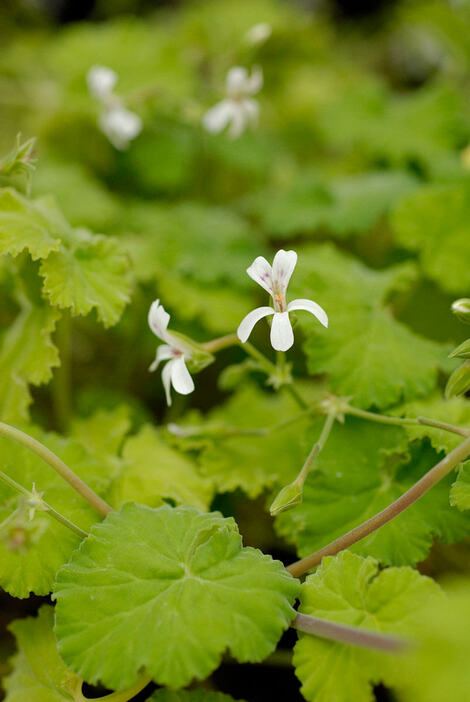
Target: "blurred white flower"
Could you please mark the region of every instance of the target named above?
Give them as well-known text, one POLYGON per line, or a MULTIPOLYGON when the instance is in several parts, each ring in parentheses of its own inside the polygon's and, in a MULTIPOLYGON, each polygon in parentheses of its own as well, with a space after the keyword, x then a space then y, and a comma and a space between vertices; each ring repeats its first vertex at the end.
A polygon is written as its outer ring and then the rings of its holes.
POLYGON ((149 311, 148 319, 149 325, 154 334, 165 343, 158 346, 155 360, 148 369, 152 372, 157 369, 161 361, 168 361, 162 370, 162 380, 166 395, 167 404, 171 406, 171 398, 170 389, 172 385, 176 392, 185 395, 191 393, 195 388, 193 380, 186 366, 186 361, 191 358, 192 350, 182 339, 168 331, 169 315, 157 299, 152 304, 149 311))
POLYGON ((261 68, 254 68, 250 76, 245 68, 239 67, 233 67, 228 72, 226 82, 226 89, 227 97, 208 110, 203 117, 203 124, 206 130, 212 133, 219 133, 229 125, 229 135, 233 138, 240 136, 248 125, 255 125, 258 119, 259 105, 251 96, 259 92, 263 84, 263 76, 261 68))
POLYGON ((253 26, 247 31, 245 36, 247 41, 252 45, 256 45, 260 44, 264 42, 271 36, 272 32, 272 28, 270 24, 266 22, 261 22, 253 26))
POLYGON ((248 275, 271 295, 273 302, 273 307, 267 306, 259 307, 252 311, 243 319, 238 328, 237 333, 239 338, 243 343, 247 341, 256 323, 265 316, 273 315, 270 338, 274 349, 280 351, 287 351, 294 343, 293 329, 289 317, 289 311, 304 310, 310 312, 326 327, 328 327, 328 318, 326 312, 316 303, 307 299, 298 299, 287 304, 286 295, 288 284, 297 262, 297 252, 280 250, 275 255, 272 267, 264 257, 257 257, 253 263, 247 270, 248 275))
POLYGON ((137 114, 127 109, 120 98, 115 95, 113 91, 118 79, 117 74, 108 67, 96 65, 89 70, 87 76, 87 82, 90 93, 101 103, 101 110, 98 120, 99 127, 113 145, 120 150, 127 149, 130 142, 142 131, 142 120, 137 114))

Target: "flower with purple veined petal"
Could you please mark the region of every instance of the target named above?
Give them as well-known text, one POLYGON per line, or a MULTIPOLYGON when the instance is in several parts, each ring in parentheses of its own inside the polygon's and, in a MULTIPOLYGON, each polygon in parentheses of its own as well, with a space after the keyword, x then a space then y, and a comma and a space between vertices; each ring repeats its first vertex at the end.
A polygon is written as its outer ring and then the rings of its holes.
POLYGON ((203 124, 206 130, 212 133, 219 133, 229 125, 229 135, 233 138, 239 137, 248 125, 255 125, 258 119, 259 109, 258 103, 251 96, 259 92, 263 83, 263 75, 260 68, 254 68, 250 76, 244 67, 233 67, 228 72, 226 82, 226 89, 227 97, 207 111, 203 118, 203 124))
POLYGON ((89 91, 101 103, 101 112, 99 116, 98 123, 101 130, 115 147, 120 150, 128 149, 129 143, 142 131, 142 120, 136 113, 132 112, 125 107, 122 99, 115 95, 113 91, 118 79, 117 74, 110 68, 103 66, 95 65, 88 71, 87 80, 89 91))
POLYGON ((257 308, 251 312, 243 319, 238 328, 237 335, 243 343, 247 341, 256 323, 265 316, 273 315, 270 338, 274 349, 280 351, 287 351, 294 343, 293 329, 289 317, 289 311, 304 310, 310 312, 326 327, 328 327, 328 318, 326 313, 319 304, 307 299, 297 299, 287 304, 286 295, 288 284, 297 262, 297 252, 280 250, 275 255, 272 267, 264 257, 257 257, 253 263, 247 270, 248 275, 271 295, 273 302, 273 307, 265 306, 257 308))
POLYGON ((154 300, 150 308, 148 318, 149 325, 154 334, 165 343, 158 346, 155 360, 148 369, 152 372, 157 369, 161 361, 167 361, 162 372, 162 380, 166 395, 167 405, 171 405, 170 386, 177 392, 184 395, 191 393, 195 388, 193 380, 186 366, 186 361, 192 358, 192 348, 182 340, 179 336, 168 331, 168 325, 170 317, 158 300, 154 300))

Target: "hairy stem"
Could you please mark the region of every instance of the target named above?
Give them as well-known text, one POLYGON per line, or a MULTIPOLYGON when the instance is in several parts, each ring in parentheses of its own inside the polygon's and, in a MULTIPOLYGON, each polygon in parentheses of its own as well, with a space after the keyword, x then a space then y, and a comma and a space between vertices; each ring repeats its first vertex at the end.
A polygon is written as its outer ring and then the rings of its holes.
POLYGON ((249 342, 245 342, 243 343, 239 341, 239 345, 253 358, 259 362, 268 375, 276 375, 278 371, 277 366, 273 363, 261 352, 249 342))
POLYGON ((407 491, 399 498, 386 508, 350 531, 314 553, 290 565, 287 569, 293 576, 298 577, 320 563, 323 557, 336 554, 364 538, 400 514, 412 505, 470 455, 470 436, 439 462, 407 491))
POLYGON ((332 410, 328 413, 319 438, 313 446, 295 482, 299 482, 303 486, 309 472, 314 462, 324 447, 328 439, 336 417, 336 412, 332 410))
MULTIPOLYGON (((57 521, 68 528, 83 539, 87 537, 88 534, 64 516, 58 512, 51 506, 41 498, 40 501, 40 510, 46 512, 57 521)), ((37 499, 38 496, 29 491, 11 478, 2 471, 0 471, 0 479, 5 483, 30 500, 37 499)))
POLYGON ((98 513, 105 517, 113 509, 85 483, 57 456, 45 446, 35 439, 22 431, 0 421, 0 436, 13 440, 28 449, 34 453, 44 461, 78 492, 98 513))
MULTIPOLYGON (((111 693, 107 695, 95 699, 95 702, 129 702, 151 682, 151 677, 147 675, 143 675, 135 685, 125 690, 111 693)), ((75 702, 90 702, 91 698, 85 697, 81 691, 81 684, 80 689, 76 695, 75 702)))
POLYGON ((203 344, 202 345, 204 349, 210 353, 213 353, 226 348, 239 344, 239 340, 236 334, 230 334, 212 340, 203 344))
POLYGON ((291 626, 302 632, 342 643, 350 644, 355 646, 387 652, 395 652, 401 650, 410 645, 409 643, 396 637, 341 624, 311 616, 299 613, 295 618, 291 626))
POLYGON ((301 409, 306 410, 308 409, 308 405, 299 393, 297 389, 293 383, 287 383, 282 386, 286 392, 290 394, 296 402, 301 409))
POLYGON ((444 430, 464 436, 470 436, 470 429, 456 426, 424 417, 411 418, 409 417, 397 417, 386 415, 378 414, 357 408, 348 404, 344 408, 344 412, 348 414, 379 423, 399 426, 414 425, 414 426, 425 425, 444 430))

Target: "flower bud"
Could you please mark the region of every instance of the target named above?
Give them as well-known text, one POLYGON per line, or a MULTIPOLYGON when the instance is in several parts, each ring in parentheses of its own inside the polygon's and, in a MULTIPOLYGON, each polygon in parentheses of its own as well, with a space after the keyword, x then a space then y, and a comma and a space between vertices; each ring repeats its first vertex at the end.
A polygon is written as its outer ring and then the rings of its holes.
POLYGON ((468 339, 462 343, 453 351, 449 355, 449 357, 454 358, 454 357, 459 358, 463 358, 465 359, 470 358, 470 339, 468 339))
POLYGON ((294 482, 281 489, 271 505, 270 510, 271 515, 274 516, 281 512, 286 511, 299 504, 302 502, 302 485, 297 482, 294 482))
POLYGON ((470 325, 470 298, 462 298, 453 302, 451 308, 452 312, 462 321, 470 325))
POLYGON ((445 394, 447 398, 464 394, 466 392, 470 389, 470 359, 460 366, 453 372, 448 381, 446 387, 445 394))

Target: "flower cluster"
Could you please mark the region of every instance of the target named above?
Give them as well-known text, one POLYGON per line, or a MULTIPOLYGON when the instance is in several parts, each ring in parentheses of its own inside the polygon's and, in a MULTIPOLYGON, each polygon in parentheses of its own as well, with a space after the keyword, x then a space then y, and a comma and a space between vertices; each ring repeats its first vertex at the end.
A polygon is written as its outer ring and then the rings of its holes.
MULTIPOLYGON (((297 252, 280 250, 275 255, 272 267, 264 257, 257 257, 253 263, 247 270, 248 275, 268 292, 272 299, 274 305, 259 307, 247 314, 238 327, 237 334, 242 344, 247 341, 256 323, 264 317, 273 316, 270 337, 272 347, 278 351, 287 351, 295 342, 289 312, 304 310, 314 315, 324 327, 328 327, 328 318, 326 312, 316 302, 306 299, 297 299, 287 303, 286 295, 289 282, 297 262, 297 252)), ((162 373, 162 378, 168 405, 171 405, 170 387, 180 394, 188 394, 194 390, 194 383, 186 365, 187 361, 192 361, 194 354, 194 347, 179 335, 168 331, 169 315, 164 309, 158 299, 151 304, 148 319, 150 327, 154 334, 165 343, 158 347, 155 360, 150 367, 151 372, 156 370, 161 361, 167 361, 162 373)))
POLYGON ((110 68, 103 66, 95 65, 88 71, 87 82, 90 93, 100 102, 101 109, 98 121, 100 129, 117 149, 122 150, 128 149, 129 143, 142 131, 142 122, 139 116, 126 108, 121 98, 114 94, 114 88, 118 79, 117 74, 110 68))

